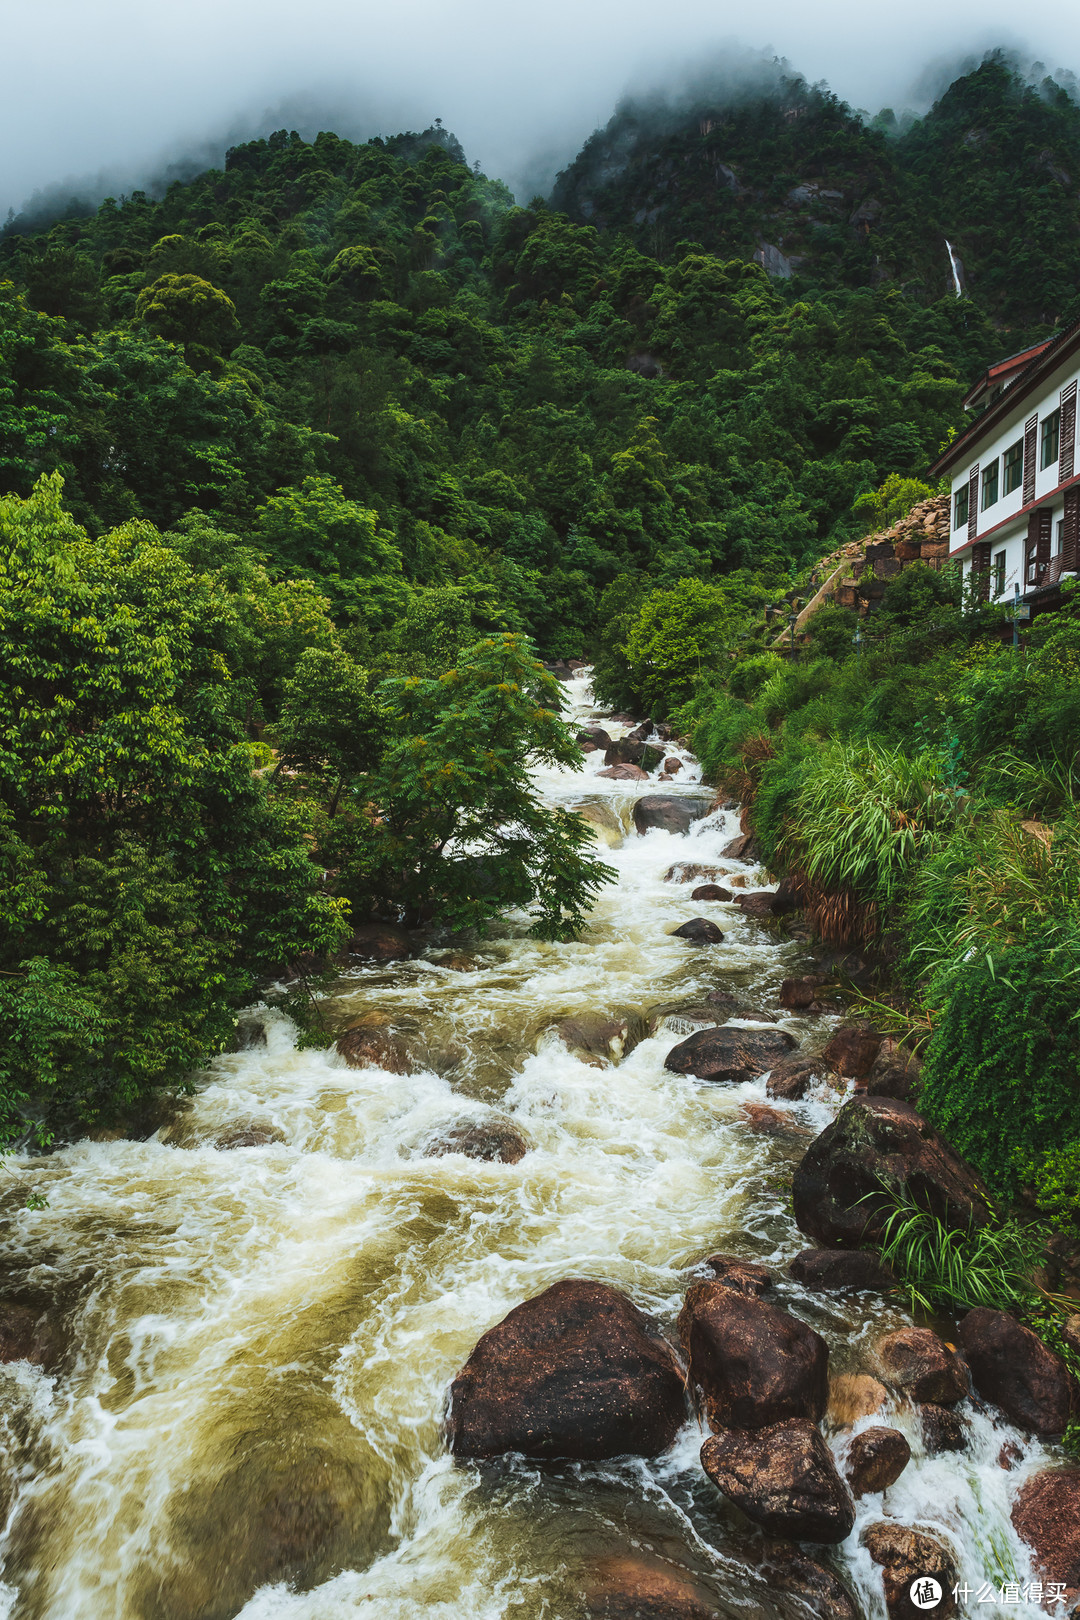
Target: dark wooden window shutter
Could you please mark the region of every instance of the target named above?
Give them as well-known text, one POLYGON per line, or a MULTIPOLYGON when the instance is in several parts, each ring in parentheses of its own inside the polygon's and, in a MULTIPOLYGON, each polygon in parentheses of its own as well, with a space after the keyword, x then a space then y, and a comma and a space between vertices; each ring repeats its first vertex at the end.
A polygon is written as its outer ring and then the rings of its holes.
POLYGON ((1077 384, 1075 380, 1061 392, 1061 429, 1059 471, 1059 482, 1065 482, 1074 476, 1077 384))
POLYGON ((1026 507, 1035 499, 1037 434, 1038 418, 1035 414, 1025 424, 1024 445, 1022 503, 1026 507))
POLYGON ((1034 589, 1042 583, 1050 566, 1052 546, 1052 508, 1042 506, 1029 514, 1028 534, 1025 550, 1026 563, 1025 579, 1026 589, 1034 589))
POLYGON ((974 540, 977 530, 979 482, 979 465, 977 464, 969 471, 968 496, 968 520, 967 533, 969 542, 974 540))
POLYGON ((1066 572, 1080 571, 1080 487, 1075 486, 1065 493, 1062 551, 1062 569, 1066 572))
POLYGON ((991 578, 991 542, 978 542, 972 549, 972 574, 978 600, 984 602, 989 601, 991 578))

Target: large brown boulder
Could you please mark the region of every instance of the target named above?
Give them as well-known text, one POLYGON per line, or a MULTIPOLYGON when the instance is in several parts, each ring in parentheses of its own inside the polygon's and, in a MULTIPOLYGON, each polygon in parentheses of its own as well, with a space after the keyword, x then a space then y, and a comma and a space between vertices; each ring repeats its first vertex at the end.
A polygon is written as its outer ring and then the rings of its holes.
POLYGON ((849 1448, 845 1474, 855 1498, 883 1491, 893 1484, 904 1470, 911 1458, 910 1446, 904 1435, 895 1429, 883 1426, 876 1426, 864 1430, 853 1439, 849 1448))
POLYGON ((770 1097, 791 1100, 801 1099, 810 1087, 820 1066, 814 1060, 796 1051, 773 1066, 766 1084, 766 1092, 770 1097))
POLYGON ((846 1373, 830 1379, 828 1399, 828 1420, 837 1428, 851 1427, 859 1418, 878 1412, 888 1400, 888 1392, 880 1381, 868 1375, 846 1373))
POLYGON ((928 1402, 943 1406, 953 1406, 968 1394, 967 1380, 963 1364, 953 1351, 931 1330, 914 1326, 907 1326, 887 1334, 877 1346, 878 1358, 886 1376, 918 1402, 928 1402))
POLYGON ((790 1593, 798 1598, 804 1610, 817 1620, 862 1620, 861 1612, 851 1592, 835 1572, 794 1544, 772 1541, 758 1570, 766 1580, 768 1590, 790 1593))
POLYGON ((368 1015, 351 1024, 338 1038, 335 1046, 350 1068, 378 1068, 394 1074, 412 1074, 425 1067, 423 1055, 415 1050, 415 1044, 405 1033, 391 1025, 378 1020, 378 1015, 368 1015))
POLYGON ((584 1012, 560 1020, 554 1027, 561 1042, 571 1051, 594 1063, 617 1062, 629 1054, 645 1035, 647 1026, 641 1017, 611 1017, 602 1013, 584 1012))
POLYGON ((966 1425, 957 1412, 946 1407, 933 1403, 926 1403, 919 1408, 920 1426, 924 1445, 928 1456, 934 1456, 947 1452, 958 1452, 966 1449, 967 1440, 966 1425))
POLYGON ((945 1620, 957 1611, 952 1592, 958 1580, 951 1554, 936 1538, 910 1529, 892 1521, 880 1521, 867 1527, 859 1538, 874 1562, 882 1568, 884 1591, 890 1620, 922 1620, 927 1613, 945 1620), (911 1589, 913 1581, 935 1579, 942 1589, 941 1599, 933 1609, 923 1609, 912 1602, 911 1589))
POLYGON ((1012 1510, 1012 1522, 1018 1534, 1033 1550, 1037 1567, 1044 1580, 1063 1584, 1071 1589, 1080 1586, 1080 1468, 1047 1469, 1028 1479, 1019 1491, 1012 1510))
POLYGON ((583 1584, 587 1614, 609 1620, 721 1620, 724 1613, 706 1584, 686 1571, 655 1559, 634 1555, 613 1555, 596 1562, 587 1573, 583 1584))
POLYGON ((858 1079, 868 1077, 881 1049, 884 1037, 868 1025, 858 1023, 841 1026, 833 1035, 823 1050, 822 1059, 826 1067, 840 1075, 858 1079))
POLYGON ((754 920, 765 921, 773 918, 773 891, 763 890, 737 895, 734 902, 742 913, 754 920))
POLYGON ((756 1429, 797 1417, 818 1422, 825 1413, 828 1396, 828 1345, 819 1334, 781 1308, 715 1279, 694 1283, 688 1291, 677 1323, 692 1382, 701 1390, 709 1423, 715 1428, 756 1429))
POLYGON ((589 727, 577 732, 577 742, 582 743, 588 742, 598 747, 606 748, 611 745, 612 740, 608 732, 602 728, 596 727, 589 727))
POLYGON ((796 1043, 794 1037, 780 1029, 751 1029, 729 1026, 698 1031, 673 1048, 665 1060, 665 1069, 718 1083, 738 1083, 755 1078, 773 1068, 796 1043))
POLYGON ((459 1154, 478 1161, 514 1164, 520 1161, 532 1147, 529 1139, 509 1120, 496 1115, 480 1123, 464 1124, 450 1128, 430 1143, 425 1150, 424 1157, 437 1157, 459 1154))
POLYGON ((671 930, 672 937, 681 938, 692 944, 717 944, 723 941, 724 935, 717 925, 710 920, 702 918, 694 918, 671 930))
POLYGON ((882 1262, 879 1252, 874 1250, 812 1249, 800 1252, 789 1264, 789 1275, 811 1292, 833 1292, 888 1291, 896 1282, 892 1269, 882 1262))
POLYGON ((724 1496, 769 1533, 794 1540, 836 1544, 845 1540, 853 1528, 855 1513, 850 1493, 838 1473, 829 1450, 819 1430, 807 1419, 794 1419, 751 1431, 729 1429, 709 1437, 701 1447, 702 1466, 724 1496))
POLYGON ((974 1387, 981 1397, 996 1404, 1016 1426, 1044 1437, 1062 1434, 1080 1407, 1080 1389, 1061 1357, 1055 1354, 1031 1331, 1005 1312, 980 1307, 969 1311, 960 1324, 958 1336, 970 1370, 974 1387))
POLYGON ((655 1323, 618 1291, 600 1282, 574 1279, 560 1282, 517 1307, 482 1336, 452 1385, 448 1426, 451 1449, 456 1456, 485 1458, 516 1451, 533 1458, 603 1459, 626 1454, 653 1456, 668 1448, 686 1416, 684 1382, 672 1351, 663 1340, 655 1323))
POLYGON ((636 800, 633 809, 634 826, 640 835, 655 827, 675 834, 684 834, 688 832, 693 822, 707 814, 711 805, 711 798, 701 796, 648 794, 636 800))
POLYGON ((413 947, 408 931, 396 924, 376 922, 362 925, 355 930, 346 947, 348 955, 370 960, 387 962, 404 959, 411 955, 413 947))
POLYGON ((44 1311, 36 1306, 12 1301, 0 1301, 0 1362, 23 1360, 49 1368, 59 1357, 59 1336, 55 1326, 44 1311))
POLYGON ((752 834, 740 834, 728 842, 721 851, 721 858, 730 859, 743 859, 749 861, 754 860, 754 850, 752 834))
POLYGON ((655 769, 660 763, 663 757, 662 750, 633 738, 626 737, 612 741, 605 751, 604 762, 607 767, 629 764, 637 766, 647 773, 655 769))
POLYGON ((782 981, 778 997, 780 1006, 793 1010, 808 1010, 817 1002, 821 986, 827 981, 824 975, 816 974, 808 974, 800 977, 786 979, 782 981))
POLYGON ((713 1273, 714 1279, 725 1286, 758 1298, 771 1289, 773 1282, 772 1274, 766 1266, 737 1256, 717 1253, 709 1257, 705 1262, 713 1273))
POLYGON ((719 885, 709 883, 700 885, 693 890, 690 897, 691 901, 725 903, 731 901, 732 897, 731 891, 719 885))
POLYGON ((597 775, 603 778, 617 780, 648 780, 648 773, 639 766, 632 764, 618 764, 599 771, 597 775))
POLYGON ((692 881, 699 878, 711 881, 719 877, 726 876, 726 869, 717 866, 686 862, 677 862, 666 870, 663 881, 682 883, 692 881))
POLYGON ((800 1229, 824 1247, 856 1247, 881 1240, 890 1203, 882 1188, 912 1200, 933 1212, 951 1230, 984 1225, 991 1217, 986 1191, 977 1175, 910 1104, 894 1099, 857 1096, 844 1105, 831 1125, 813 1142, 795 1172, 792 1189, 794 1216, 800 1229))

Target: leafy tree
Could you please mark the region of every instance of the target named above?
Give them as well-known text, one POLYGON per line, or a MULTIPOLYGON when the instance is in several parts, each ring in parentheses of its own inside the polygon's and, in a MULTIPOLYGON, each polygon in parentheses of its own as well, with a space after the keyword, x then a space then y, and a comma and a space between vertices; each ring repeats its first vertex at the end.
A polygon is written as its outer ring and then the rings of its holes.
POLYGON ((190 357, 193 348, 218 353, 230 346, 239 328, 234 303, 224 292, 199 276, 191 275, 164 274, 138 296, 135 308, 136 317, 165 339, 183 344, 190 357))

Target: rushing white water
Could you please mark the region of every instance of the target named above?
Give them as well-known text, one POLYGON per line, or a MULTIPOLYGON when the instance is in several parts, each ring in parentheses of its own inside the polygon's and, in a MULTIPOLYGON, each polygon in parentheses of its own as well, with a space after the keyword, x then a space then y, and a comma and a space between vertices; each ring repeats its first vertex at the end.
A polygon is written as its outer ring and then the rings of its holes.
MULTIPOLYGON (((18 1620, 414 1620, 577 1620, 588 1566, 600 1555, 648 1548, 712 1580, 725 1611, 761 1617, 801 1612, 749 1571, 757 1541, 701 1473, 695 1422, 660 1460, 541 1468, 518 1460, 476 1469, 450 1461, 442 1429, 447 1387, 480 1334, 520 1302, 567 1275, 597 1278, 625 1290, 670 1329, 688 1283, 711 1251, 735 1250, 776 1268, 779 1298, 829 1339, 834 1373, 871 1368, 873 1341, 906 1316, 872 1295, 846 1301, 810 1296, 783 1278, 786 1261, 805 1244, 787 1211, 786 1183, 794 1164, 843 1099, 822 1084, 805 1103, 774 1105, 789 1118, 788 1135, 754 1131, 743 1107, 766 1096, 764 1083, 715 1087, 665 1072, 662 1059, 680 1034, 663 1023, 615 1067, 582 1061, 549 1033, 567 1013, 640 1014, 726 986, 773 1010, 780 979, 804 964, 804 947, 779 941, 728 905, 691 904, 690 885, 663 881, 676 859, 724 867, 758 885, 761 874, 719 855, 738 821, 717 811, 682 838, 656 830, 604 852, 618 879, 600 895, 586 938, 562 946, 529 940, 525 916, 510 916, 484 940, 435 944, 416 961, 350 972, 336 989, 336 1015, 376 1011, 422 1030, 439 1068, 407 1076, 347 1068, 334 1052, 296 1051, 287 1019, 264 1015, 265 1040, 217 1061, 184 1115, 150 1140, 83 1141, 31 1166, 48 1208, 24 1209, 26 1166, 8 1203, 7 1274, 17 1286, 51 1293, 64 1307, 74 1350, 54 1375, 18 1362, 2 1366, 2 1450, 12 1486, 0 1611, 18 1620), (424 1155, 435 1135, 495 1112, 512 1119, 534 1146, 516 1165, 424 1155), (701 950, 669 936, 672 927, 703 910, 722 922, 724 944, 701 950), (273 1135, 262 1145, 223 1150, 214 1141, 246 1127, 273 1135)), ((1045 1454, 967 1403, 968 1450, 927 1458, 913 1411, 899 1402, 855 1427, 886 1420, 907 1432, 915 1457, 895 1487, 861 1502, 855 1534, 832 1556, 872 1620, 884 1620, 880 1576, 858 1544, 859 1529, 884 1515, 946 1537, 969 1584, 1028 1576, 1026 1557, 1008 1522, 1010 1497, 1045 1454), (1011 1473, 997 1463, 1007 1440, 1023 1451, 1011 1473)), ((656 786, 601 780, 595 754, 583 773, 541 772, 537 787, 552 802, 607 801, 627 828, 634 797, 656 786)), ((827 1037, 830 1019, 780 1017, 812 1049, 827 1037)), ((590 712, 582 677, 570 685, 579 715, 590 712)), ((690 761, 671 792, 694 788, 690 761)), ((842 1457, 851 1431, 829 1436, 842 1457)))
POLYGON ((949 257, 951 273, 953 280, 955 297, 959 298, 963 296, 963 289, 959 269, 959 262, 956 254, 950 242, 945 238, 945 243, 949 257))

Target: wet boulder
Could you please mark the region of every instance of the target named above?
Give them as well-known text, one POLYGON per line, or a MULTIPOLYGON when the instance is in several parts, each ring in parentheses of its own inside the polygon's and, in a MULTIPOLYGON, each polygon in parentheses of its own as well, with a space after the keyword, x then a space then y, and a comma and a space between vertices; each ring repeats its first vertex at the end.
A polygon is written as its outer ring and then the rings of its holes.
POLYGON ((754 1297, 760 1297, 771 1288, 773 1280, 771 1272, 764 1265, 732 1255, 716 1254, 709 1257, 704 1263, 713 1273, 715 1280, 725 1286, 754 1297))
POLYGON ((745 916, 757 921, 767 921, 774 917, 773 904, 774 897, 772 890, 760 890, 735 896, 735 903, 745 916))
POLYGON ((773 1541, 769 1545, 759 1569, 771 1592, 779 1591, 792 1594, 799 1600, 804 1611, 817 1620, 863 1620, 860 1609, 851 1592, 835 1571, 812 1557, 800 1547, 790 1543, 773 1541))
POLYGON ((828 1399, 828 1420, 837 1428, 847 1428, 863 1417, 871 1415, 884 1407, 888 1399, 888 1392, 880 1381, 866 1374, 848 1374, 835 1375, 829 1382, 828 1399))
POLYGON ((813 1422, 796 1418, 751 1431, 729 1429, 709 1437, 701 1448, 701 1465, 721 1493, 767 1533, 798 1541, 839 1544, 852 1532, 855 1514, 850 1493, 838 1473, 827 1445, 813 1422))
POLYGON ((587 1061, 602 1064, 610 1062, 616 1063, 629 1054, 646 1034, 646 1023, 641 1017, 610 1017, 600 1013, 584 1012, 564 1018, 555 1025, 555 1031, 559 1039, 567 1048, 587 1061))
POLYGON ((995 1403, 1016 1426, 1045 1438, 1063 1433, 1080 1408, 1080 1388, 1061 1357, 1048 1348, 1034 1333, 1005 1312, 979 1307, 969 1311, 960 1323, 958 1334, 976 1391, 983 1399, 995 1403))
POLYGON ((803 902, 803 896, 798 886, 794 884, 790 878, 785 877, 781 880, 774 895, 773 908, 774 914, 779 916, 788 915, 802 908, 803 902))
POLYGON ((617 848, 623 843, 624 831, 621 821, 609 804, 601 801, 594 801, 576 807, 573 813, 588 823, 596 840, 609 848, 617 848))
POLYGON ((709 881, 726 875, 726 869, 718 866, 687 862, 675 862, 664 874, 663 881, 683 883, 701 879, 709 881))
POLYGON ((782 1059, 772 1067, 766 1086, 767 1095, 773 1098, 789 1100, 799 1100, 804 1096, 816 1077, 818 1067, 815 1060, 796 1052, 782 1059))
POLYGON ((653 1456, 668 1448, 686 1416, 683 1377, 656 1324, 618 1291, 600 1282, 574 1279, 556 1283, 540 1295, 514 1308, 499 1324, 484 1333, 452 1385, 448 1423, 451 1450, 456 1456, 483 1458, 515 1451, 534 1458, 600 1459, 629 1454, 653 1456))
POLYGON ((750 1101, 744 1104, 740 1112, 740 1116, 751 1130, 763 1134, 776 1136, 783 1135, 808 1136, 812 1132, 792 1118, 791 1114, 759 1102, 750 1101))
POLYGON ((856 1079, 862 1079, 868 1077, 882 1046, 884 1037, 863 1022, 841 1026, 833 1035, 822 1052, 822 1060, 826 1068, 839 1075, 856 1079))
POLYGON ((663 759, 663 769, 669 776, 673 776, 679 773, 683 768, 683 761, 677 756, 673 755, 663 759))
POLYGON ((893 1039, 886 1037, 873 1063, 867 1079, 866 1090, 868 1096, 882 1096, 912 1102, 917 1098, 921 1065, 915 1056, 893 1039))
POLYGON ((912 1530, 893 1521, 879 1521, 865 1528, 860 1538, 874 1562, 881 1567, 886 1604, 890 1620, 919 1620, 927 1613, 944 1620, 956 1613, 956 1603, 952 1595, 957 1577, 952 1555, 943 1544, 934 1537, 912 1530), (936 1580, 942 1589, 941 1601, 931 1609, 921 1607, 912 1601, 911 1587, 915 1580, 936 1580))
POLYGON ((701 1390, 709 1423, 715 1428, 757 1429, 796 1417, 819 1421, 825 1412, 828 1394, 828 1349, 824 1339, 808 1326, 775 1305, 712 1279, 691 1285, 677 1323, 692 1382, 701 1390))
POLYGON ((459 1154, 478 1161, 514 1164, 520 1161, 532 1147, 531 1141, 509 1120, 496 1115, 479 1123, 463 1124, 450 1128, 429 1144, 424 1153, 425 1158, 459 1154))
POLYGON ((688 1006, 676 1004, 664 1004, 650 1010, 647 1016, 647 1025, 650 1033, 654 1034, 661 1030, 685 1036, 706 1028, 717 1028, 724 1020, 725 1015, 712 1006, 688 1006))
POLYGON ((884 1491, 898 1479, 911 1459, 910 1445, 904 1435, 895 1429, 883 1426, 876 1426, 864 1430, 852 1440, 848 1452, 845 1473, 855 1498, 884 1491))
POLYGON ((984 1225, 991 1217, 986 1191, 977 1175, 910 1104, 892 1099, 857 1096, 844 1105, 831 1125, 814 1140, 794 1174, 792 1192, 795 1218, 799 1228, 823 1247, 856 1247, 881 1240, 890 1202, 883 1196, 883 1185, 895 1195, 911 1198, 930 1210, 952 1230, 984 1225))
POLYGON ((717 1028, 701 1030, 673 1048, 665 1060, 665 1069, 715 1083, 739 1083, 756 1078, 774 1067, 796 1043, 788 1032, 776 1028, 754 1029, 725 1025, 717 1028))
POLYGON ((635 765, 647 774, 658 767, 662 758, 662 750, 632 738, 614 739, 604 752, 604 766, 635 765))
POLYGON ((693 822, 707 815, 712 802, 711 798, 686 795, 648 794, 636 800, 633 809, 634 826, 640 835, 652 829, 661 829, 673 834, 681 835, 688 832, 693 822))
POLYGON ((49 1369, 61 1358, 62 1346, 59 1325, 42 1306, 11 1300, 0 1300, 0 1363, 24 1360, 49 1369))
POLYGON ((359 1018, 340 1034, 336 1042, 336 1049, 350 1068, 378 1068, 394 1074, 413 1074, 426 1067, 425 1054, 417 1048, 420 1044, 415 1037, 395 1026, 381 1021, 377 1013, 359 1018))
POLYGON ((668 1563, 638 1555, 612 1555, 597 1561, 586 1573, 583 1584, 587 1614, 604 1620, 721 1620, 726 1611, 721 1609, 714 1595, 702 1579, 668 1563))
POLYGON ((597 772, 598 776, 606 779, 632 781, 642 781, 648 779, 648 773, 639 766, 632 764, 618 764, 597 772))
POLYGON ((577 733, 577 741, 582 744, 590 743, 597 747, 605 749, 611 745, 612 739, 607 731, 598 727, 587 727, 577 733))
POLYGON ((944 1406, 933 1403, 925 1403, 919 1410, 921 1432, 927 1455, 934 1456, 948 1452, 958 1452, 966 1449, 966 1426, 958 1414, 944 1406))
POLYGON ((727 859, 741 859, 749 861, 754 859, 752 834, 741 834, 728 842, 721 851, 721 857, 727 859))
POLYGON ((260 1147, 284 1142, 285 1138, 282 1132, 271 1126, 247 1125, 233 1128, 220 1133, 212 1139, 212 1145, 220 1151, 231 1151, 245 1148, 260 1147))
POLYGON ((693 902, 708 902, 723 903, 730 902, 732 898, 731 891, 721 886, 714 884, 701 884, 693 890, 690 897, 693 902))
POLYGON ((810 1009, 817 1002, 819 990, 822 984, 826 982, 824 975, 810 974, 799 977, 785 979, 781 985, 778 998, 781 1007, 798 1011, 810 1009))
POLYGON ((1043 1470, 1027 1480, 1020 1489, 1012 1510, 1012 1523, 1018 1534, 1032 1549, 1036 1566, 1044 1580, 1062 1584, 1071 1589, 1080 1586, 1080 1469, 1069 1467, 1043 1470))
POLYGON ((877 1356, 887 1378, 903 1390, 916 1402, 927 1402, 951 1407, 966 1397, 969 1388, 963 1362, 931 1329, 907 1326, 887 1334, 877 1345, 877 1356))
POLYGON ((702 918, 694 918, 670 931, 672 936, 683 939, 690 943, 702 945, 722 943, 724 937, 723 933, 715 923, 710 920, 702 918))
POLYGON ((411 938, 405 929, 394 923, 375 922, 362 925, 355 929, 345 948, 348 955, 376 962, 390 962, 405 959, 412 954, 413 946, 411 938))
POLYGON ((801 1251, 787 1267, 792 1278, 813 1293, 847 1293, 865 1291, 886 1291, 894 1286, 896 1279, 892 1269, 882 1262, 878 1250, 812 1249, 801 1251))

